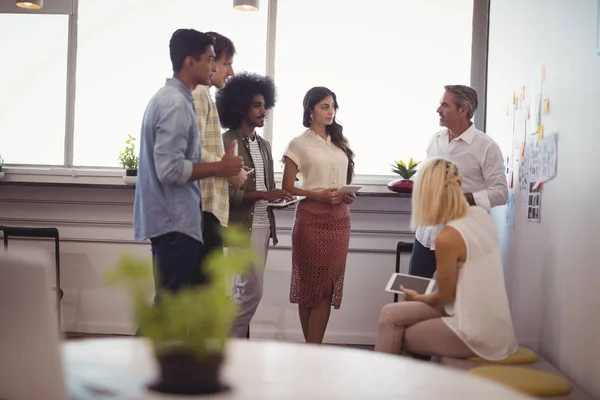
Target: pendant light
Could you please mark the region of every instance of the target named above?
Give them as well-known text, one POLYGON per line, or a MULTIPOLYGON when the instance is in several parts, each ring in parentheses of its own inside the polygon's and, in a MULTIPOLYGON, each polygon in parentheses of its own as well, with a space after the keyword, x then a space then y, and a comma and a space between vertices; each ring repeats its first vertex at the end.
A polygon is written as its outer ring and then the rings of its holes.
POLYGON ((22 8, 35 10, 37 9, 41 9, 43 6, 43 0, 31 0, 25 1, 21 0, 17 0, 16 3, 17 6, 22 8))
POLYGON ((259 0, 233 0, 233 5, 234 9, 242 11, 258 11, 259 7, 259 0))

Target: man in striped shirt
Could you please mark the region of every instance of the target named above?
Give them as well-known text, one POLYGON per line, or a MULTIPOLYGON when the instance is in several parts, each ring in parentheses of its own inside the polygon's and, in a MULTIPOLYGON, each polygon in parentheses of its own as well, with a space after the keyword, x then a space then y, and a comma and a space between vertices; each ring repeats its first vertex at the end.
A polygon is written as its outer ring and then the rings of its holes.
POLYGON ((225 148, 237 140, 239 156, 243 158, 245 165, 254 170, 248 177, 247 181, 239 189, 230 184, 230 224, 239 224, 251 233, 252 246, 262 260, 260 265, 256 266, 242 276, 236 277, 233 296, 241 309, 232 329, 232 336, 243 337, 247 334, 250 322, 258 306, 263 294, 263 275, 269 244, 269 239, 273 237, 273 245, 277 243, 274 213, 266 204, 270 201, 293 198, 288 192, 275 187, 273 161, 270 144, 256 133, 256 128, 263 127, 267 112, 275 103, 275 85, 270 78, 250 73, 243 73, 230 78, 224 88, 216 93, 216 104, 222 126, 229 129, 223 136, 225 148))
MULTIPOLYGON (((224 36, 214 32, 205 33, 214 38, 215 63, 216 71, 212 76, 210 85, 199 85, 193 92, 196 121, 199 129, 200 141, 202 146, 201 153, 201 162, 219 162, 225 153, 218 114, 210 92, 211 85, 215 87, 219 89, 223 87, 228 78, 234 75, 232 65, 236 49, 231 40, 224 36)), ((206 254, 223 247, 221 228, 228 226, 229 212, 229 181, 239 187, 246 179, 247 173, 243 169, 236 178, 229 179, 221 176, 217 176, 206 178, 200 181, 200 190, 203 212, 203 227, 204 247, 206 254)))

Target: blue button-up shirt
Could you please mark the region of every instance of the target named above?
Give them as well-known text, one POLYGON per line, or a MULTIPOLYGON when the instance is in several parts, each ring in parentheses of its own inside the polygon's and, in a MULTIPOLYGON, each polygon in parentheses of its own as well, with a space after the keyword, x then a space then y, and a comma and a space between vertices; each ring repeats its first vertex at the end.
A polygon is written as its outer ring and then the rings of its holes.
POLYGON ((136 240, 144 240, 171 232, 180 232, 202 242, 200 189, 198 181, 189 181, 193 164, 200 162, 200 147, 198 129, 196 124, 192 93, 182 82, 174 77, 166 80, 165 86, 158 91, 150 101, 144 114, 141 131, 139 163, 134 205, 134 235, 136 240))

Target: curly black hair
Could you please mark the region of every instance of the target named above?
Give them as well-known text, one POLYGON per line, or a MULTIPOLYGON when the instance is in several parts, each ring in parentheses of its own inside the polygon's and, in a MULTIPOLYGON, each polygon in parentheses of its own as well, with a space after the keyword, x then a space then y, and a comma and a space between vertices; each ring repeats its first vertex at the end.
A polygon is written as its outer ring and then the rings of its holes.
POLYGON ((241 72, 228 79, 224 87, 216 92, 216 105, 222 127, 228 129, 238 129, 241 125, 243 119, 251 106, 252 102, 254 96, 259 94, 263 96, 265 101, 265 109, 269 110, 274 107, 276 100, 276 90, 274 82, 270 77, 248 72, 241 72))

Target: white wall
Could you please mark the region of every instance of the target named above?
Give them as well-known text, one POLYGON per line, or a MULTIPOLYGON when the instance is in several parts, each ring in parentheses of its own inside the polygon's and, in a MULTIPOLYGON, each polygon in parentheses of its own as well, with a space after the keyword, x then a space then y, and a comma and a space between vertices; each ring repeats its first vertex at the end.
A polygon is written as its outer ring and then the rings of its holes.
POLYGON ((530 101, 535 74, 545 65, 547 70, 543 96, 550 98, 551 113, 544 117, 545 133, 555 128, 559 131, 558 176, 544 186, 541 203, 541 223, 526 222, 525 203, 516 200, 516 227, 512 229, 505 227, 503 209, 495 212, 504 237, 507 283, 515 325, 520 343, 534 346, 561 370, 595 397, 600 398, 600 292, 597 287, 600 280, 600 247, 597 234, 600 223, 600 214, 598 210, 600 158, 597 153, 600 146, 600 56, 596 52, 598 13, 598 0, 492 0, 490 25, 487 127, 487 132, 500 142, 507 155, 511 145, 511 131, 506 126, 506 105, 513 92, 526 85, 526 102, 530 101))
MULTIPOLYGON (((62 305, 64 330, 74 332, 130 334, 134 332, 128 301, 121 291, 106 286, 103 281, 104 274, 113 267, 123 251, 150 258, 149 244, 133 242, 132 237, 132 213, 133 189, 104 189, 18 186, 0 185, 0 225, 58 227, 61 237, 61 285, 65 293, 62 305)), ((410 199, 361 197, 354 203, 352 215, 352 233, 342 308, 333 313, 325 340, 331 343, 374 344, 379 312, 383 305, 393 300, 393 296, 383 290, 394 268, 396 243, 400 240, 412 241, 415 236, 408 232, 410 199)), ((288 301, 291 265, 290 240, 293 212, 280 210, 277 215, 280 244, 270 250, 265 280, 265 296, 251 327, 252 337, 300 341, 302 336, 295 306, 288 301)), ((53 243, 37 241, 10 239, 9 247, 41 247, 53 253, 53 243)), ((403 260, 403 270, 407 271, 408 255, 403 260)))

